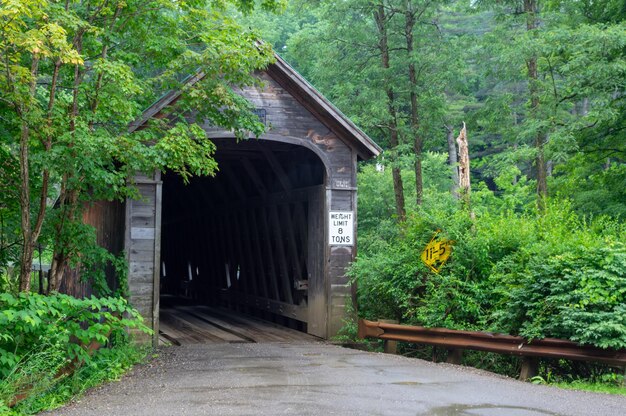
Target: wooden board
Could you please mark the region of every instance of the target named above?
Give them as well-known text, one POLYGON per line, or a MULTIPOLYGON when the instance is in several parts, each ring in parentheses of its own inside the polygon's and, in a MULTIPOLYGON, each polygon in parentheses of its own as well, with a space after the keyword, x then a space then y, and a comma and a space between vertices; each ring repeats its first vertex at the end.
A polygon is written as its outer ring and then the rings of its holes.
POLYGON ((204 343, 255 343, 278 342, 314 342, 320 339, 298 331, 244 315, 237 312, 221 308, 214 308, 197 306, 174 306, 161 309, 160 318, 160 336, 162 341, 178 345, 204 343))

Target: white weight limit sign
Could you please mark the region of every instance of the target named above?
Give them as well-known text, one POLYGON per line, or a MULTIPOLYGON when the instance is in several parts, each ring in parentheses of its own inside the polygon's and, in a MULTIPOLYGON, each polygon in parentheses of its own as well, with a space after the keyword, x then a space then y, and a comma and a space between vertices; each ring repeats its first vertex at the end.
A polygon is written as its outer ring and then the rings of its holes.
POLYGON ((330 211, 329 216, 329 244, 333 245, 354 246, 354 211, 330 211))

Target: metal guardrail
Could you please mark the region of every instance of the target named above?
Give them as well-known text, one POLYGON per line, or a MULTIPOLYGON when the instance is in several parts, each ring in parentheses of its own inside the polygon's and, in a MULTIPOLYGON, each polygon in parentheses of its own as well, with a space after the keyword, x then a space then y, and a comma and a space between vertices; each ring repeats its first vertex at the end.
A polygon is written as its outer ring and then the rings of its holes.
MULTIPOLYGON (((562 339, 546 338, 529 341, 522 337, 483 332, 465 331, 452 330, 443 328, 430 328, 369 321, 361 319, 359 323, 358 334, 359 338, 377 338, 388 341, 401 341, 443 347, 451 351, 464 350, 476 350, 527 357, 543 357, 595 362, 621 367, 626 366, 626 350, 611 350, 582 345, 562 339)), ((532 377, 533 369, 523 369, 521 378, 525 379, 532 377)))

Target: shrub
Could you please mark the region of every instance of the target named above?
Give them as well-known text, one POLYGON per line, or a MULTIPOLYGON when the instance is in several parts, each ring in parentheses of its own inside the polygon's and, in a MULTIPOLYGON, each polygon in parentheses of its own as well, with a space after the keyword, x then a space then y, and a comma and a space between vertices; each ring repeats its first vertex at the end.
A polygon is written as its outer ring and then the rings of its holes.
POLYGON ((604 348, 626 348, 626 244, 614 241, 598 240, 595 244, 574 246, 570 250, 554 253, 547 256, 537 250, 540 246, 536 247, 529 253, 515 256, 515 267, 498 276, 507 289, 502 300, 503 310, 499 317, 500 327, 528 338, 558 337, 604 348))
POLYGON ((556 337, 605 348, 626 348, 626 249, 623 242, 626 234, 622 223, 604 218, 587 220, 578 216, 567 201, 553 201, 544 215, 532 212, 501 211, 502 205, 483 205, 475 211, 475 220, 446 194, 437 195, 430 189, 428 204, 409 215, 407 221, 391 232, 387 222, 380 222, 381 234, 371 223, 359 237, 367 242, 348 274, 358 283, 358 299, 359 315, 369 319, 397 319, 406 323, 455 329, 486 330, 516 334, 529 338, 556 337), (421 263, 420 255, 427 243, 439 229, 439 236, 454 240, 453 255, 439 273, 433 273, 421 263))
POLYGON ((47 296, 32 293, 15 295, 4 293, 0 295, 0 403, 4 402, 5 406, 27 397, 36 397, 57 387, 68 376, 73 374, 75 370, 83 371, 108 354, 105 349, 93 354, 99 346, 114 347, 128 344, 127 329, 133 328, 150 333, 150 329, 143 325, 141 316, 122 298, 97 298, 77 299, 68 295, 58 294, 47 296))

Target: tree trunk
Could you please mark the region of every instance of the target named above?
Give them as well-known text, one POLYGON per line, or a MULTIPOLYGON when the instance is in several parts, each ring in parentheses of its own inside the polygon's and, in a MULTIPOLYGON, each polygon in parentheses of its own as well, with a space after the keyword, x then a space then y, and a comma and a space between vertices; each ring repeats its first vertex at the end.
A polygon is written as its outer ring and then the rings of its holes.
POLYGON ((38 73, 39 61, 39 57, 34 56, 31 65, 31 78, 29 88, 29 101, 23 105, 21 112, 22 120, 20 139, 20 154, 19 158, 20 170, 20 198, 21 222, 23 241, 23 246, 21 256, 19 287, 20 292, 29 292, 31 287, 31 274, 33 258, 36 243, 39 233, 33 231, 31 227, 30 198, 30 179, 29 152, 30 128, 25 116, 29 111, 36 92, 36 78, 38 73))
POLYGON ((452 195, 458 199, 460 197, 459 192, 459 170, 457 149, 454 134, 453 128, 450 126, 445 126, 447 131, 448 155, 448 162, 450 166, 451 172, 452 186, 451 191, 452 195))
MULTIPOLYGON (((55 225, 53 258, 49 275, 49 291, 58 291, 61 282, 65 271, 69 263, 69 252, 68 245, 63 236, 65 225, 72 222, 77 208, 79 190, 70 188, 72 180, 75 179, 73 173, 69 172, 63 175, 61 183, 61 188, 59 197, 61 214, 60 222, 55 225)), ((78 103, 79 93, 79 89, 84 73, 79 65, 74 65, 73 97, 72 101, 69 126, 69 131, 73 138, 76 131, 76 120, 79 114, 79 107, 78 103)), ((83 38, 86 30, 82 29, 76 34, 74 44, 77 52, 82 54, 83 38)), ((68 148, 72 149, 74 145, 73 141, 69 141, 68 148)), ((78 157, 73 149, 73 157, 78 157)))
POLYGON ((459 181, 461 198, 468 209, 470 209, 470 194, 471 190, 470 171, 470 165, 468 143, 465 123, 463 123, 463 127, 459 135, 456 140, 457 140, 459 151, 459 181))
MULTIPOLYGON (((545 138, 543 132, 536 132, 534 144, 536 151, 535 163, 537 186, 537 204, 540 212, 544 212, 546 207, 547 187, 547 168, 545 160, 544 151, 545 138)), ((529 81, 530 103, 530 112, 532 118, 537 118, 539 107, 539 94, 537 84, 538 80, 537 57, 533 55, 526 62, 529 81)), ((524 0, 524 11, 526 14, 526 23, 527 31, 532 31, 538 29, 538 23, 537 12, 538 14, 537 0, 524 0)))
POLYGON ((467 135, 465 123, 463 123, 463 127, 459 135, 456 140, 458 144, 459 150, 459 182, 460 188, 462 192, 468 192, 471 190, 470 171, 469 153, 467 135))
MULTIPOLYGON (((387 72, 390 68, 390 59, 388 41, 387 29, 386 25, 387 21, 384 5, 379 3, 378 8, 374 13, 374 17, 379 33, 379 48, 381 52, 381 65, 387 72)), ((397 115, 395 107, 395 97, 394 92, 389 79, 386 83, 387 87, 386 90, 388 111, 390 118, 389 124, 390 134, 390 144, 393 149, 397 148, 399 144, 399 136, 397 122, 397 115)), ((399 167, 394 164, 392 166, 392 171, 396 208, 396 212, 399 220, 403 222, 406 218, 405 201, 401 171, 399 167)))
POLYGON ((49 278, 51 291, 58 291, 64 275, 70 264, 71 253, 69 248, 63 237, 64 226, 66 222, 70 223, 76 220, 77 211, 79 211, 78 200, 80 194, 78 190, 71 190, 66 193, 64 205, 64 209, 62 222, 56 231, 55 239, 55 250, 53 254, 53 262, 51 266, 50 274, 49 278))
POLYGON ((69 263, 69 258, 65 253, 61 251, 62 252, 55 252, 49 274, 49 279, 48 292, 57 292, 59 289, 66 269, 69 263))
POLYGON ((26 121, 23 121, 20 142, 20 178, 21 182, 20 197, 21 222, 23 242, 20 265, 20 291, 25 292, 30 292, 30 283, 34 246, 32 239, 30 208, 29 147, 29 128, 26 121))
POLYGON ((411 122, 411 132, 414 136, 413 147, 415 158, 414 164, 416 195, 416 202, 418 206, 422 204, 423 200, 423 185, 422 164, 423 140, 419 132, 419 117, 417 95, 417 78, 415 64, 413 60, 414 43, 413 38, 413 32, 416 21, 414 12, 410 0, 407 0, 405 11, 405 35, 408 63, 408 70, 410 86, 411 122))

